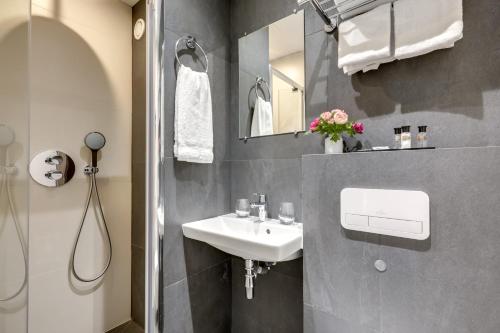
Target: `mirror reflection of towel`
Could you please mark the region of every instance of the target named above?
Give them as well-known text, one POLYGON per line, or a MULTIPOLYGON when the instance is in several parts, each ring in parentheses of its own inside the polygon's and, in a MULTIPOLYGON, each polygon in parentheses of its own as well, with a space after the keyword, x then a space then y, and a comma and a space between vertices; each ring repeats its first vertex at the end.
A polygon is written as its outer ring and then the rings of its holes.
POLYGON ((271 103, 266 101, 258 96, 255 103, 255 109, 253 114, 251 130, 251 135, 252 137, 256 136, 273 135, 273 114, 272 107, 271 103))

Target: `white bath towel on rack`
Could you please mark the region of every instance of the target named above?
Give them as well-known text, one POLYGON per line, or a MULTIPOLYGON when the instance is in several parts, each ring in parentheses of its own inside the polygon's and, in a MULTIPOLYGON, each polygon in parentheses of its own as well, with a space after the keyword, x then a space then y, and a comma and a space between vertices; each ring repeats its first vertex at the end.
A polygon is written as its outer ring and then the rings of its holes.
POLYGON ((463 37, 463 17, 462 0, 399 0, 394 2, 395 56, 398 60, 422 55, 440 49, 453 47, 455 42, 459 40, 463 37))
POLYGON ((257 136, 272 135, 273 133, 273 114, 272 107, 271 103, 266 101, 259 96, 257 96, 252 120, 251 131, 251 137, 257 136))
POLYGON ((365 70, 377 69, 380 64, 393 61, 391 46, 391 4, 389 3, 380 6, 368 12, 342 22, 339 26, 338 59, 338 67, 343 69, 345 73, 351 75, 358 71, 365 70))
POLYGON ((195 163, 212 163, 214 158, 213 153, 213 137, 212 106, 210 85, 208 75, 203 72, 196 72, 187 67, 181 65, 178 73, 175 100, 175 117, 174 121, 175 131, 174 154, 179 161, 183 161, 195 163))

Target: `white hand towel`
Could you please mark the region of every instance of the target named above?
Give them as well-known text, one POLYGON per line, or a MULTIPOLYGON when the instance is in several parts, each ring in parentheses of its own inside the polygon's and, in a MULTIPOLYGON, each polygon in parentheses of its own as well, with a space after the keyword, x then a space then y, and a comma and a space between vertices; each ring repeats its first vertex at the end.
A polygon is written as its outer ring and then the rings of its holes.
POLYGON ((339 13, 346 13, 341 15, 341 19, 346 19, 368 11, 379 6, 383 4, 392 2, 394 0, 376 0, 364 5, 361 4, 366 3, 366 0, 354 0, 350 1, 344 0, 334 0, 335 4, 338 6, 337 9, 339 13))
POLYGON ((183 161, 195 163, 212 163, 214 158, 213 153, 213 137, 212 106, 210 86, 208 75, 206 73, 194 71, 187 67, 181 65, 178 73, 175 100, 175 133, 174 154, 179 161, 183 161))
POLYGON ((462 0, 399 0, 394 3, 395 31, 395 56, 398 60, 422 55, 440 49, 453 47, 454 43, 463 37, 463 17, 462 0))
POLYGON ((272 107, 271 103, 266 101, 258 96, 255 103, 255 107, 252 120, 251 133, 252 137, 256 136, 273 135, 273 116, 272 107))
POLYGON ((364 69, 376 69, 380 63, 387 62, 394 60, 391 53, 391 4, 385 4, 368 12, 342 22, 339 26, 338 59, 338 67, 343 68, 346 73, 351 73, 364 69))

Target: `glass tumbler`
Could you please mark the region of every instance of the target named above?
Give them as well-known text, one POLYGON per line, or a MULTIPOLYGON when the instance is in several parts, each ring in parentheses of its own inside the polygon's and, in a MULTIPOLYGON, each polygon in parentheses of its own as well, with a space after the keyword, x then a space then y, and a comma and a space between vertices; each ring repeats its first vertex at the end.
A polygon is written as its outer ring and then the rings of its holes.
POLYGON ((295 221, 294 205, 290 202, 282 202, 280 206, 279 215, 279 219, 282 224, 289 225, 294 223, 295 221))
POLYGON ((237 199, 236 202, 235 212, 238 217, 248 217, 250 214, 250 203, 248 199, 237 199))

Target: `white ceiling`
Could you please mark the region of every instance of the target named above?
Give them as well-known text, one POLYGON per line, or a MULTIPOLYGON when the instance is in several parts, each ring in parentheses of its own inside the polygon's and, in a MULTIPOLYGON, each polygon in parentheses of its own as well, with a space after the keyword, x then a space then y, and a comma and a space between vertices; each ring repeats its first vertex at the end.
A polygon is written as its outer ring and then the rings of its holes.
POLYGON ((120 0, 123 2, 132 7, 140 1, 138 0, 120 0))
POLYGON ((304 12, 303 10, 295 14, 291 15, 281 20, 274 23, 269 26, 269 56, 271 61, 296 52, 304 51, 304 12))

